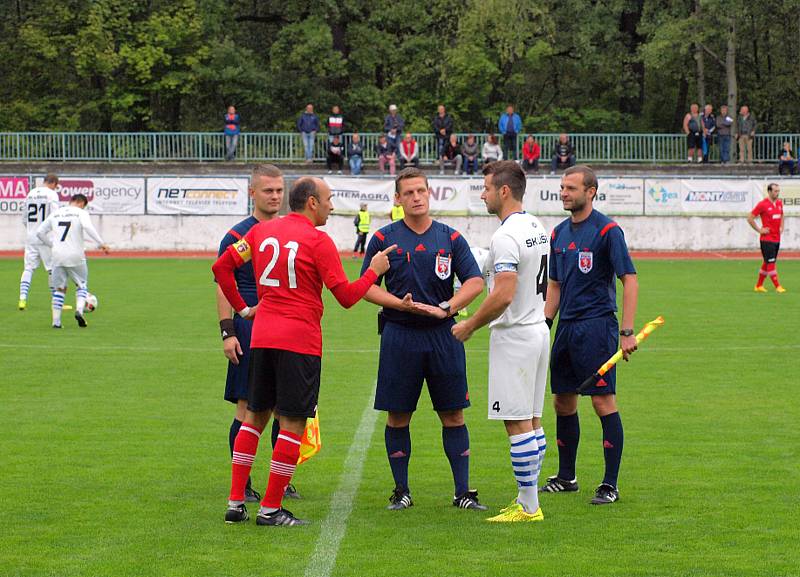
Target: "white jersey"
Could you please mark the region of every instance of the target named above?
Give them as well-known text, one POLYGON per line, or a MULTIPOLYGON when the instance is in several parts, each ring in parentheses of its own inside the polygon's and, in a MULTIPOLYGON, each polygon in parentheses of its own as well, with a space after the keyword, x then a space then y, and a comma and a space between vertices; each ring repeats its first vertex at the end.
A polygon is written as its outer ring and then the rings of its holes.
POLYGON ((492 236, 487 263, 488 282, 489 292, 493 290, 496 275, 502 272, 517 272, 516 292, 511 303, 500 317, 490 323, 490 328, 506 328, 524 325, 533 325, 545 321, 544 307, 548 275, 548 262, 550 247, 550 236, 537 218, 524 212, 510 214, 492 236))
POLYGON ((27 232, 27 244, 39 245, 43 244, 36 235, 37 228, 46 220, 46 218, 59 208, 59 198, 57 192, 45 186, 33 188, 28 194, 25 201, 23 217, 27 232))
POLYGON ((59 209, 49 216, 37 231, 37 235, 41 241, 52 246, 52 263, 54 267, 73 267, 85 262, 84 233, 99 245, 105 244, 93 226, 89 215, 85 210, 73 205, 68 205, 59 209))

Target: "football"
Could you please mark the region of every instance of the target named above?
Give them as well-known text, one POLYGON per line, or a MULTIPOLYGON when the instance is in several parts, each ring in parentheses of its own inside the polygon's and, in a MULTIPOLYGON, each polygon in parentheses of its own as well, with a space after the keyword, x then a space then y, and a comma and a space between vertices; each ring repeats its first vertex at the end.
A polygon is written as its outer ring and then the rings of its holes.
POLYGON ((86 299, 86 312, 90 312, 94 311, 97 307, 98 303, 97 298, 94 294, 88 292, 86 299))

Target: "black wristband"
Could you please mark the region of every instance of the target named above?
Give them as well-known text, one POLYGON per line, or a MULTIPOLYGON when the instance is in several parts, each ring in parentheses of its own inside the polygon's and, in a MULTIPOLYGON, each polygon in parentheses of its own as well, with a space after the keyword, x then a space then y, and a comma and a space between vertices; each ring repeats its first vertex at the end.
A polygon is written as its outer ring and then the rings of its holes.
POLYGON ((231 318, 219 320, 221 335, 223 341, 231 337, 237 337, 235 329, 234 320, 231 318))
POLYGON ((553 323, 554 322, 553 319, 549 318, 545 318, 545 321, 548 327, 548 329, 552 329, 553 323))

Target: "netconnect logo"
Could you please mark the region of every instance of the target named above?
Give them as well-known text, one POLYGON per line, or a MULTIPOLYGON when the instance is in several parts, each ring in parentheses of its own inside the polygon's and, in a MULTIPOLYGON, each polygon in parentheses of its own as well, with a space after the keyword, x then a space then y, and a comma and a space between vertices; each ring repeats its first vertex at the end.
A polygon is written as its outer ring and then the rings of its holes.
POLYGON ((665 187, 661 186, 658 190, 654 187, 648 188, 648 195, 657 203, 667 203, 671 200, 678 200, 678 193, 669 191, 665 187))

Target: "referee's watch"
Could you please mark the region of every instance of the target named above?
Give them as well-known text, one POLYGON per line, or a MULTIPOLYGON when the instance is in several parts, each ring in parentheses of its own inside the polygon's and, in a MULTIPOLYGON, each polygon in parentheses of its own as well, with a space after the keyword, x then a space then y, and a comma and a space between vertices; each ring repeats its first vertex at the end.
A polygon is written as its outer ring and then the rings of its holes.
POLYGON ((449 301, 446 300, 438 304, 438 307, 444 311, 448 316, 451 314, 451 305, 449 301))
POLYGON ((619 331, 619 335, 625 337, 629 337, 634 335, 634 330, 632 329, 622 329, 619 331))

